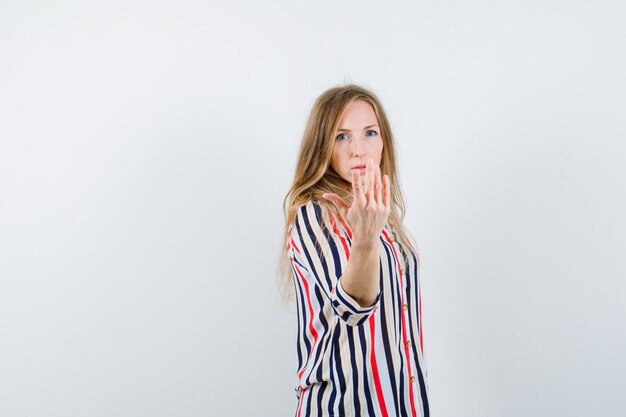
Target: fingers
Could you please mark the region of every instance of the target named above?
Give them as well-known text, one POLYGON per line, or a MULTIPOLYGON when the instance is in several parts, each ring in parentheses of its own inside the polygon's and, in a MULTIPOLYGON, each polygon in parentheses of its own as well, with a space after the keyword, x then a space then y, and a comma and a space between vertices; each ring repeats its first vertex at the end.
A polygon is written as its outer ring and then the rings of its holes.
POLYGON ((361 182, 361 176, 358 170, 353 170, 351 179, 353 190, 353 205, 357 205, 359 207, 365 207, 367 203, 364 187, 361 182))
POLYGON ((366 167, 363 180, 364 193, 366 198, 366 205, 375 204, 373 205, 379 204, 380 200, 377 196, 377 186, 378 182, 376 177, 380 175, 380 170, 379 166, 375 163, 373 159, 368 159, 366 162, 366 167))
POLYGON ((391 203, 391 199, 390 180, 388 176, 389 175, 384 175, 383 180, 383 198, 386 210, 389 212, 390 211, 391 203))
POLYGON ((366 162, 365 177, 365 193, 367 197, 368 202, 371 202, 374 198, 374 192, 373 188, 374 184, 373 176, 374 172, 374 164, 372 159, 368 159, 366 162))
POLYGON ((382 184, 380 167, 376 164, 375 171, 375 197, 377 204, 383 206, 384 202, 382 196, 383 191, 382 188, 383 188, 382 184))
POLYGON ((372 197, 372 193, 370 189, 372 186, 372 170, 373 168, 371 159, 368 159, 365 163, 365 172, 363 176, 363 186, 365 193, 365 194, 368 198, 368 200, 372 197))
MULTIPOLYGON (((379 238, 381 231, 388 222, 391 211, 391 189, 389 175, 382 175, 380 166, 374 160, 370 159, 365 162, 365 170, 353 169, 351 177, 353 192, 353 199, 352 206, 348 208, 346 215, 354 236, 358 235, 360 240, 372 242, 379 238)), ((334 194, 328 193, 324 197, 341 204, 345 205, 344 201, 334 194)))

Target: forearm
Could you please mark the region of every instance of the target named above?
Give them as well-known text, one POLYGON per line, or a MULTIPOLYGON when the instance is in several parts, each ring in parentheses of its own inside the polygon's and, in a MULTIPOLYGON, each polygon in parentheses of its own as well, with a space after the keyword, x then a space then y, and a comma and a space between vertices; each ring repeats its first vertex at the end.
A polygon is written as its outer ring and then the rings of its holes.
POLYGON ((322 194, 326 198, 332 200, 345 217, 350 225, 353 237, 349 259, 340 278, 341 288, 362 307, 373 306, 380 291, 380 237, 381 231, 388 220, 391 208, 390 185, 388 175, 381 178, 380 167, 371 158, 366 162, 364 178, 358 170, 352 169, 351 179, 354 195, 351 207, 337 195, 330 193, 322 194))
POLYGON ((341 279, 341 285, 345 292, 349 294, 362 307, 373 305, 380 291, 380 282, 379 273, 380 263, 378 242, 369 242, 360 244, 353 242, 348 260, 341 279))

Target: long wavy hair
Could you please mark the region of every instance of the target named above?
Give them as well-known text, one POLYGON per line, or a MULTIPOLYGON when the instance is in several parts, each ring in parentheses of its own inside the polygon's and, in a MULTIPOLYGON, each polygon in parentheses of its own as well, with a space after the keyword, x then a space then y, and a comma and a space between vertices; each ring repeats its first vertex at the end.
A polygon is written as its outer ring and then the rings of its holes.
POLYGON ((298 209, 313 199, 322 206, 325 216, 330 212, 340 217, 335 205, 321 196, 325 193, 335 193, 344 199, 348 204, 352 203, 352 184, 345 180, 330 166, 336 133, 339 122, 347 105, 360 99, 371 105, 376 115, 383 143, 381 162, 381 175, 389 175, 391 190, 391 209, 388 223, 396 233, 399 241, 404 245, 412 246, 402 225, 405 213, 405 205, 398 178, 397 167, 393 137, 389 122, 381 103, 374 93, 358 85, 350 84, 328 89, 317 98, 310 113, 300 145, 293 182, 283 201, 283 207, 285 218, 285 225, 280 257, 278 280, 280 294, 285 302, 291 301, 294 291, 292 272, 288 261, 287 246, 289 231, 295 220, 298 209))

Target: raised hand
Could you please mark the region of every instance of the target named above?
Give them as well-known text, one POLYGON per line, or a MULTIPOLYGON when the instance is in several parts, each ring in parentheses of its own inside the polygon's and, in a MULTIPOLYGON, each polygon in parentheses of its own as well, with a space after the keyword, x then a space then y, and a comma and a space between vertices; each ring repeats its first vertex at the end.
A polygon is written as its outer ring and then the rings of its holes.
POLYGON ((335 204, 341 214, 348 222, 353 235, 352 246, 368 248, 375 247, 382 231, 388 220, 390 212, 390 183, 388 175, 381 177, 380 167, 371 159, 366 162, 365 170, 353 169, 351 181, 353 192, 352 207, 336 194, 332 193, 326 193, 322 196, 335 204))

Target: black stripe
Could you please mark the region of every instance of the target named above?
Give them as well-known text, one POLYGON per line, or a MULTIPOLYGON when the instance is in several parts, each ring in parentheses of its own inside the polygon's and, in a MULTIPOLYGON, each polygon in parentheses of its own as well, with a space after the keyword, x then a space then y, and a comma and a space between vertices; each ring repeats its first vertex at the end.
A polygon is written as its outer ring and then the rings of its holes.
MULTIPOLYGON (((318 332, 318 343, 315 355, 311 362, 312 366, 316 366, 318 362, 322 359, 325 349, 321 349, 322 342, 324 338, 328 339, 328 333, 329 325, 321 311, 316 317, 319 321, 323 327, 323 331, 318 332)), ((318 285, 313 286, 313 292, 315 297, 320 305, 324 305, 323 295, 322 295, 318 285)), ((313 376, 313 374, 309 374, 309 376, 306 381, 308 385, 312 383, 311 379, 313 376)), ((322 379, 319 377, 318 381, 322 379)), ((321 370, 321 366, 319 370, 317 371, 321 370)))
POLYGON ((359 320, 356 324, 356 326, 361 326, 363 323, 369 319, 369 316, 364 316, 363 318, 359 320))
POLYGON ((332 385, 330 382, 324 381, 318 384, 317 409, 318 414, 322 412, 323 408, 323 397, 326 391, 330 388, 332 389, 332 385))
MULTIPOLYGON (((415 280, 415 309, 417 320, 417 326, 419 333, 416 337, 412 338, 413 341, 412 346, 413 355, 417 370, 420 387, 420 392, 423 402, 423 411, 424 417, 429 417, 429 406, 424 377, 418 359, 418 353, 417 351, 419 342, 418 338, 422 330, 419 326, 419 290, 417 270, 417 262, 414 254, 411 250, 412 257, 415 265, 414 271, 416 279, 415 280)), ((412 321, 410 314, 408 319, 412 321)), ((407 286, 407 293, 409 293, 409 289, 407 286)), ((413 325, 409 326, 412 330, 413 325)), ((409 278, 407 275, 407 281, 409 278)))
MULTIPOLYGON (((402 357, 403 357, 402 352, 400 352, 401 356, 401 363, 402 363, 399 379, 400 383, 399 384, 399 392, 404 393, 405 389, 404 384, 405 386, 405 382, 404 371, 403 373, 402 369, 404 366, 405 361, 402 357)), ((406 405, 404 401, 400 403, 402 410, 402 416, 409 416, 409 413, 406 407, 406 405)))
POLYGON ((356 362, 356 354, 354 340, 354 327, 347 327, 347 336, 350 353, 350 358, 352 378, 352 388, 354 400, 354 412, 356 416, 361 416, 361 408, 360 399, 358 394, 359 390, 359 377, 358 370, 356 362))
MULTIPOLYGON (((306 336, 306 318, 307 314, 305 306, 306 306, 306 302, 304 298, 304 291, 302 287, 299 279, 296 279, 296 286, 297 292, 300 297, 298 299, 298 304, 302 307, 301 310, 302 317, 304 320, 303 324, 303 328, 300 327, 300 321, 298 321, 298 330, 301 335, 298 342, 299 344, 303 339, 306 347, 306 352, 310 352, 311 348, 311 344, 306 336)), ((301 362, 298 369, 302 368, 303 363, 301 362)), ((300 353, 298 350, 298 354, 300 358, 300 353)), ((296 274, 295 269, 293 274, 296 274)))
MULTIPOLYGON (((331 347, 331 352, 329 364, 330 375, 330 379, 332 382, 329 400, 327 404, 328 409, 326 410, 331 416, 335 412, 333 411, 334 407, 335 399, 337 395, 337 387, 335 383, 335 377, 336 371, 334 361, 334 355, 332 354, 332 350, 337 348, 334 337, 333 338, 331 347)), ((322 412, 322 409, 319 410, 322 412)))
MULTIPOLYGON (((381 326, 381 331, 387 366, 390 382, 392 389, 395 414, 392 415, 398 415, 398 404, 400 403, 397 390, 396 382, 394 377, 396 374, 393 366, 393 362, 390 345, 394 345, 395 338, 391 340, 388 333, 387 326, 385 325, 386 321, 386 314, 383 301, 386 294, 382 293, 381 296, 381 304, 382 306, 379 310, 381 326)), ((382 264, 380 267, 380 275, 382 281, 382 264)))
POLYGON ((387 272, 389 277, 391 292, 392 308, 394 331, 395 338, 401 338, 400 330, 398 326, 399 321, 398 310, 402 315, 402 308, 400 304, 401 297, 400 292, 399 278, 393 273, 393 265, 395 262, 395 258, 389 245, 385 242, 384 248, 387 258, 387 272))
MULTIPOLYGON (((314 411, 311 406, 313 394, 312 396, 312 391, 311 390, 307 396, 307 408, 306 412, 305 417, 317 417, 317 415, 312 413, 314 411)), ((312 387, 308 388, 308 389, 312 390, 314 388, 312 387)))
POLYGON ((368 416, 375 416, 375 410, 371 395, 371 390, 370 388, 366 370, 369 369, 368 359, 367 354, 367 346, 365 334, 365 330, 366 326, 357 327, 359 333, 359 337, 362 357, 363 357, 363 369, 365 373, 364 382, 364 392, 366 400, 368 411, 368 416))
POLYGON ((425 383, 422 371, 418 361, 417 363, 417 356, 416 359, 416 366, 418 373, 418 377, 420 388, 420 394, 423 401, 423 405, 424 417, 429 417, 429 407, 428 400, 425 383))
MULTIPOLYGON (((335 368, 338 381, 338 386, 334 393, 338 393, 338 397, 339 401, 338 408, 339 415, 345 415, 344 403, 346 388, 346 380, 340 353, 341 347, 339 341, 340 340, 342 324, 338 322, 334 329, 332 348, 333 368, 335 368)), ((335 404, 331 401, 331 406, 335 404)), ((332 408, 331 410, 331 414, 332 416, 332 408)))
MULTIPOLYGON (((320 343, 322 346, 320 349, 321 352, 326 352, 329 348, 330 343, 331 341, 330 332, 326 332, 328 333, 324 335, 324 340, 320 343)), ((322 367, 321 365, 317 367, 316 380, 317 381, 323 381, 323 365, 322 367)), ((324 357, 324 355, 320 356, 320 361, 322 361, 324 357)))
POLYGON ((296 258, 294 257, 292 262, 295 264, 296 264, 302 268, 308 270, 308 268, 301 262, 296 258))
MULTIPOLYGON (((331 250, 334 263, 336 278, 338 278, 342 275, 342 271, 341 258, 340 258, 337 246, 333 237, 333 233, 327 228, 324 222, 322 210, 321 206, 317 203, 313 203, 313 206, 319 226, 323 233, 331 250)), ((323 256, 323 253, 320 255, 323 256)))
MULTIPOLYGON (((300 211, 301 219, 306 229, 308 236, 311 240, 317 253, 317 257, 321 263, 326 284, 326 288, 332 288, 332 283, 330 282, 327 264, 317 240, 315 234, 310 225, 308 215, 306 211, 306 206, 303 206, 300 211)), ((300 225, 296 218, 296 227, 302 246, 301 250, 304 253, 311 268, 311 272, 313 275, 321 284, 322 282, 317 270, 315 269, 313 261, 305 242, 300 225)), ((330 293, 326 295, 330 298, 330 293)))
MULTIPOLYGON (((343 297, 339 291, 336 291, 337 298, 341 300, 345 306, 346 305, 350 310, 352 310, 353 313, 358 314, 361 312, 351 304, 348 300, 343 297)), ((336 302, 334 306, 338 306, 340 304, 336 302)))
POLYGON ((411 254, 413 261, 415 277, 415 292, 416 300, 415 300, 417 308, 416 307, 418 329, 421 335, 422 330, 420 325, 420 321, 419 300, 419 273, 418 269, 419 265, 416 257, 414 252, 412 251, 411 250, 411 254))
MULTIPOLYGON (((302 339, 301 334, 301 325, 300 320, 303 315, 301 310, 303 306, 301 299, 299 296, 296 303, 297 313, 297 332, 298 338, 297 343, 299 344, 301 339, 302 339)), ((301 369, 303 360, 301 350, 299 345, 297 351, 298 369, 301 369)), ((301 296, 301 292, 299 290, 297 294, 301 296)), ((297 289, 298 285, 299 284, 295 284, 297 289)))

